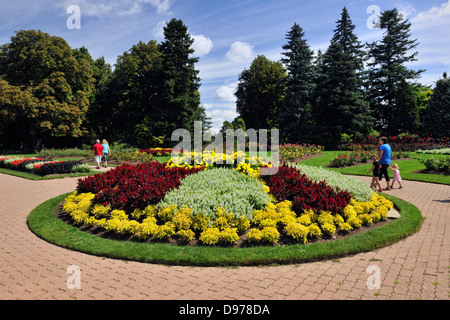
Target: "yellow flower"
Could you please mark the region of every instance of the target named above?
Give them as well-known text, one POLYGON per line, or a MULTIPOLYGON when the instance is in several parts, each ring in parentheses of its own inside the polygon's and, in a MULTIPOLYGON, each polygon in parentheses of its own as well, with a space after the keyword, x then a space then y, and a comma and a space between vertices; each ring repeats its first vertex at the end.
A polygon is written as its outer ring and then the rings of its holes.
POLYGON ((214 245, 218 243, 219 242, 220 230, 217 228, 216 228, 212 227, 214 228, 209 228, 204 231, 200 234, 199 240, 203 242, 202 243, 209 245, 214 245))
POLYGON ((307 238, 309 230, 305 225, 295 222, 291 223, 290 223, 284 228, 284 232, 295 240, 298 241, 303 241, 301 242, 306 243, 308 242, 307 238))

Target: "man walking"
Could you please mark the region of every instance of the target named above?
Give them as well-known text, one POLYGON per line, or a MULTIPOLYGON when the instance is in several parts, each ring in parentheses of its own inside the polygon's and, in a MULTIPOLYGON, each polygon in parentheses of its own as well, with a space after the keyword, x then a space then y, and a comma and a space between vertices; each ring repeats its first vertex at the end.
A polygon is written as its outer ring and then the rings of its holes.
POLYGON ((91 151, 91 153, 94 153, 94 161, 95 161, 97 165, 97 169, 100 169, 100 163, 102 158, 103 152, 103 147, 100 143, 100 140, 97 139, 91 151))

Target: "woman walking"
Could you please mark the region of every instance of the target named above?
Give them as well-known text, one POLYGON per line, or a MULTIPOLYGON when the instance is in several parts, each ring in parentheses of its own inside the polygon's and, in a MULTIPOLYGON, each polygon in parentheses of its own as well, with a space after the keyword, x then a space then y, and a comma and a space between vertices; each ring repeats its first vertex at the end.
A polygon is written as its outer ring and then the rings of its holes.
POLYGON ((388 143, 387 142, 388 139, 385 137, 381 137, 379 140, 380 147, 379 150, 379 157, 381 166, 380 171, 380 178, 379 176, 380 181, 382 180, 383 176, 385 177, 387 185, 385 189, 383 190, 387 191, 391 190, 389 172, 388 174, 388 169, 391 164, 391 158, 392 150, 388 143))

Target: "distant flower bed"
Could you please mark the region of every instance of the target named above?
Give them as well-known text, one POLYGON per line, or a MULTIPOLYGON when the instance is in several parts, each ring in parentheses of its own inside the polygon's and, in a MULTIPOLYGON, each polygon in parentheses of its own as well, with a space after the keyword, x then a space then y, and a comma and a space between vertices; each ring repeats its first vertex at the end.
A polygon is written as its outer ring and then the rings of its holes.
MULTIPOLYGON (((78 170, 80 170, 81 161, 45 161, 41 158, 35 157, 0 157, 0 168, 4 168, 32 173, 37 175, 44 176, 54 174, 68 174, 74 172, 73 168, 77 166, 78 170)), ((83 172, 88 172, 84 167, 83 172)))
MULTIPOLYGON (((366 163, 370 161, 373 154, 378 154, 377 149, 369 151, 364 149, 360 144, 350 151, 335 153, 334 156, 329 165, 331 167, 337 168, 341 167, 352 166, 358 163, 366 163)), ((393 159, 402 159, 409 158, 409 152, 392 152, 391 157, 393 159)))
POLYGON ((445 155, 450 155, 450 148, 441 148, 441 149, 423 150, 418 150, 416 151, 417 153, 426 154, 445 155))
MULTIPOLYGON (((134 166, 122 165, 103 174, 80 179, 77 190, 65 199, 63 211, 69 215, 75 224, 97 228, 113 234, 130 237, 138 241, 163 241, 188 242, 192 245, 233 245, 244 242, 255 245, 271 245, 282 242, 307 243, 321 238, 330 239, 337 233, 346 233, 387 219, 387 212, 393 207, 393 203, 373 192, 353 190, 351 194, 345 188, 345 184, 338 186, 340 180, 336 178, 329 185, 321 179, 310 179, 304 172, 308 172, 312 177, 315 173, 286 165, 279 166, 277 174, 270 176, 260 176, 246 170, 224 167, 219 168, 210 164, 185 167, 180 164, 151 162, 134 166)), ((325 176, 329 181, 334 173, 325 176)))
MULTIPOLYGON (((430 149, 450 147, 450 137, 434 137, 430 136, 426 137, 422 137, 413 134, 411 135, 402 134, 402 135, 388 137, 388 142, 393 151, 404 152, 415 152, 420 149, 424 150, 430 149)), ((360 134, 353 137, 351 143, 344 144, 341 148, 341 150, 351 150, 358 146, 366 150, 373 150, 378 148, 379 140, 380 137, 372 137, 360 134)))
POLYGON ((292 161, 300 159, 310 155, 317 154, 323 151, 325 147, 321 146, 308 144, 284 144, 279 147, 280 159, 283 161, 292 161))
POLYGON ((143 149, 139 151, 139 153, 143 153, 150 154, 154 156, 170 156, 172 152, 172 148, 151 148, 147 149, 143 149))

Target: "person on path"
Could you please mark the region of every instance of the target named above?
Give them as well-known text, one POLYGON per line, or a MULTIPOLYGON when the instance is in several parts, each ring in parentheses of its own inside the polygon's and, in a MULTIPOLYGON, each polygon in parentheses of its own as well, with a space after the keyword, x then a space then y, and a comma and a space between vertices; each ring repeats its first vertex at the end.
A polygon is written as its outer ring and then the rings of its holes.
POLYGON ((110 153, 110 149, 107 140, 103 139, 102 141, 103 153, 104 167, 107 168, 107 160, 110 153))
POLYGON ((397 181, 400 186, 399 189, 402 189, 402 179, 400 173, 399 167, 396 163, 389 167, 393 172, 394 177, 391 186, 392 189, 393 187, 395 182, 397 181))
POLYGON ((368 174, 371 172, 373 172, 373 176, 371 186, 369 187, 374 188, 378 187, 378 192, 382 192, 382 189, 379 178, 380 174, 380 163, 377 155, 372 155, 373 165, 371 169, 367 174, 368 174))
POLYGON ((388 143, 387 142, 388 139, 385 137, 381 137, 379 140, 379 146, 380 144, 378 158, 379 156, 381 166, 379 179, 382 180, 383 176, 385 177, 387 185, 385 189, 383 189, 387 191, 391 190, 389 173, 388 172, 388 168, 391 164, 391 158, 392 150, 388 143))
POLYGON ((97 169, 100 169, 100 164, 103 153, 103 147, 100 143, 100 140, 97 139, 95 144, 93 146, 91 153, 94 153, 94 161, 95 161, 97 165, 97 169))

